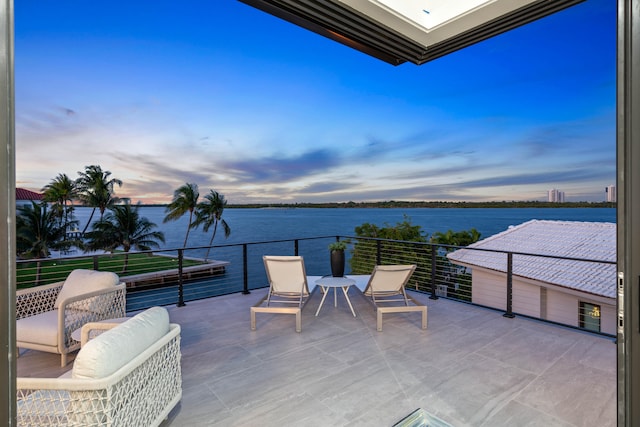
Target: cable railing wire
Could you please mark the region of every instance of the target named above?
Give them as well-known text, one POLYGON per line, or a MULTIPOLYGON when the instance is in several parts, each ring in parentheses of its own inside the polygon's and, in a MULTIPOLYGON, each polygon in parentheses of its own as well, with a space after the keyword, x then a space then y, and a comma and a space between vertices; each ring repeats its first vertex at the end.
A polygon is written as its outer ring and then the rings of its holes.
MULTIPOLYGON (((466 250, 500 253, 507 267, 504 281, 496 279, 495 286, 486 291, 488 299, 503 302, 490 306, 474 301, 471 269, 451 263, 446 254, 462 248, 450 245, 353 236, 323 236, 250 242, 136 252, 94 253, 36 260, 17 260, 18 288, 35 286, 62 281, 72 269, 82 268, 116 272, 127 285, 127 311, 135 311, 158 305, 187 305, 191 301, 240 292, 247 294, 268 286, 262 259, 262 255, 300 255, 304 257, 307 274, 323 276, 330 273, 328 244, 341 239, 348 243, 346 253, 346 274, 370 274, 376 264, 415 264, 417 268, 406 289, 429 294, 431 299, 445 298, 501 310, 506 317, 518 315, 541 318, 543 314, 530 310, 537 302, 535 296, 528 295, 525 289, 513 286, 513 268, 520 263, 535 263, 541 260, 572 261, 603 265, 616 264, 611 261, 465 247, 466 250), (210 256, 205 260, 203 255, 207 250, 210 256)), ((562 266, 549 266, 561 270, 562 266)))

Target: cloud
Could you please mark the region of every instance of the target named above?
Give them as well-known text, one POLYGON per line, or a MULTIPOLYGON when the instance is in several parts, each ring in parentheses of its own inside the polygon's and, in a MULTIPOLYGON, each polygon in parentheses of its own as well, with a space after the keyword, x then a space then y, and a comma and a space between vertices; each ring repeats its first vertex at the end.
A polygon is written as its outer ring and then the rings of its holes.
POLYGON ((543 172, 524 174, 516 174, 462 181, 456 185, 467 188, 490 187, 498 187, 520 185, 549 184, 570 183, 592 182, 594 180, 603 180, 611 177, 611 172, 604 169, 574 169, 576 170, 543 172))
POLYGON ((323 182, 315 182, 300 189, 301 193, 313 195, 324 194, 328 194, 350 190, 358 187, 353 182, 339 181, 340 182, 332 181, 325 181, 323 182))
POLYGON ((317 149, 315 150, 307 151, 297 156, 286 157, 284 156, 268 156, 260 158, 236 160, 223 162, 227 173, 237 177, 239 180, 250 183, 261 182, 265 183, 282 182, 298 180, 314 175, 316 173, 325 171, 337 165, 341 164, 340 158, 334 151, 327 149, 317 149))

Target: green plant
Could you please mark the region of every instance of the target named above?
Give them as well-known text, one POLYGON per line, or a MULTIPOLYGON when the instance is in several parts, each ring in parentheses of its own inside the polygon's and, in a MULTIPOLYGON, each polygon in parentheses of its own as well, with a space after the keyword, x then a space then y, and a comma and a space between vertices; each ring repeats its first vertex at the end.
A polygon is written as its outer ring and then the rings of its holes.
POLYGON ((328 249, 331 251, 342 251, 346 250, 347 246, 346 242, 344 241, 337 241, 328 245, 328 249))

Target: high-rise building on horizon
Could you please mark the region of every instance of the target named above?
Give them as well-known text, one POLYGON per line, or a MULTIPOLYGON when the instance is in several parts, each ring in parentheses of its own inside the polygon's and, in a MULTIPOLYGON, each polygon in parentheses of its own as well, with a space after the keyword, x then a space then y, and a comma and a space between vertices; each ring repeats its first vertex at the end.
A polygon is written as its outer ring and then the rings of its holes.
POLYGON ((609 202, 617 202, 617 195, 616 186, 614 185, 609 185, 609 186, 605 188, 606 197, 606 201, 609 202))
POLYGON ((564 192, 557 189, 552 189, 548 191, 548 202, 559 203, 563 203, 565 200, 565 194, 564 192))

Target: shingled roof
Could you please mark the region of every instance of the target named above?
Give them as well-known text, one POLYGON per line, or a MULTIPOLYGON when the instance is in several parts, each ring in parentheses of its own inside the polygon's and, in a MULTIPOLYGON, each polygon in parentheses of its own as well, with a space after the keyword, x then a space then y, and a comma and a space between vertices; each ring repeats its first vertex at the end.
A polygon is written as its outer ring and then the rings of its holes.
MULTIPOLYGON (((531 220, 468 246, 473 248, 556 256, 616 262, 616 223, 531 220)), ((601 296, 615 298, 616 270, 615 264, 608 264, 520 255, 513 255, 513 275, 601 296)), ((503 253, 463 249, 459 249, 447 255, 452 262, 471 267, 480 267, 506 273, 507 269, 507 256, 503 253)))
POLYGON ((42 200, 42 194, 31 191, 26 189, 20 188, 16 188, 16 200, 38 200, 36 201, 42 200))

